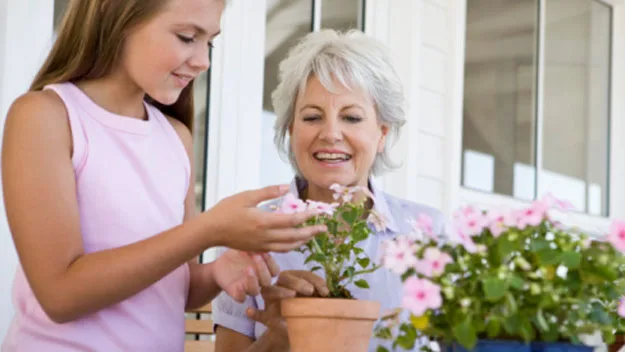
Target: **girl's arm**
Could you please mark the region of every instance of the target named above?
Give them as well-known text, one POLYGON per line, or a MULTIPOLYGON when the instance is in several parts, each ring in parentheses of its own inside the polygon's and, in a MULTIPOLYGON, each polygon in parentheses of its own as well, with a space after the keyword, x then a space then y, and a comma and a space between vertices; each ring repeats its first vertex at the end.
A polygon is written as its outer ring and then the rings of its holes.
POLYGON ((143 290, 186 262, 199 255, 204 249, 215 246, 229 246, 247 250, 289 250, 322 230, 318 228, 290 229, 293 223, 301 223, 312 214, 296 217, 261 216, 243 204, 260 202, 259 198, 275 198, 285 193, 277 188, 264 190, 262 195, 255 191, 223 201, 210 211, 188 220, 183 224, 142 241, 118 248, 85 254, 80 230, 74 170, 71 159, 72 151, 71 132, 65 108, 59 97, 51 91, 30 92, 19 98, 10 108, 5 126, 2 153, 2 175, 5 205, 10 228, 22 268, 39 303, 52 320, 59 323, 70 321, 124 300, 143 290), (243 217, 244 221, 232 221, 238 217, 243 217))

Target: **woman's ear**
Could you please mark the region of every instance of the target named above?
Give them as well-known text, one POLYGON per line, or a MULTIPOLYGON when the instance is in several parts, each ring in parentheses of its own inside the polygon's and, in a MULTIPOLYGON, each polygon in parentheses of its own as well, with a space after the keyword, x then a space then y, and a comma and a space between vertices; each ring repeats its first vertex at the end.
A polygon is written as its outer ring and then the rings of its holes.
POLYGON ((377 151, 378 153, 382 153, 384 151, 386 142, 386 138, 388 134, 389 128, 387 125, 383 124, 382 123, 380 127, 381 129, 381 136, 378 144, 377 151))

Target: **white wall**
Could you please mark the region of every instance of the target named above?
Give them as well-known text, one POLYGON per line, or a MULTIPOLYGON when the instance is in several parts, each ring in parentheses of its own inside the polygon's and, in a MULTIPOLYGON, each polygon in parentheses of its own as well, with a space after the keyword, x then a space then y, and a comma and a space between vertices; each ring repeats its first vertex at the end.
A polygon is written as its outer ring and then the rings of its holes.
MULTIPOLYGON (((6 114, 11 103, 15 98, 27 90, 30 83, 50 46, 50 40, 52 33, 53 11, 53 1, 47 0, 1 0, 0 5, 0 116, 1 120, 0 135, 3 129, 6 114)), ((4 339, 13 314, 10 291, 17 262, 17 258, 6 221, 4 204, 0 201, 0 255, 0 342, 4 339)))
POLYGON ((384 176, 382 182, 384 189, 391 194, 433 206, 447 212, 448 204, 454 188, 445 187, 455 179, 454 165, 448 162, 448 152, 453 136, 450 121, 454 112, 452 102, 453 96, 452 83, 455 49, 453 45, 455 25, 453 15, 457 5, 464 1, 438 0, 401 0, 389 2, 377 0, 372 2, 366 24, 367 31, 389 45, 394 65, 403 81, 407 102, 407 123, 403 129, 401 138, 392 150, 393 159, 402 163, 402 167, 384 176))

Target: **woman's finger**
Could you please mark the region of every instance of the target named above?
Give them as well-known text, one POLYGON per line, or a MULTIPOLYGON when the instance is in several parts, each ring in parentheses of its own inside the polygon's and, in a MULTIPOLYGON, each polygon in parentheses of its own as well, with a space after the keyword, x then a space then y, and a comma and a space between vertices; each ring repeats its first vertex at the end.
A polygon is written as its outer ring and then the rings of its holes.
POLYGON ((298 271, 297 274, 302 276, 310 283, 314 286, 316 291, 322 296, 326 296, 329 295, 329 290, 326 283, 325 279, 316 274, 312 272, 306 271, 298 271))
POLYGON ((272 301, 278 301, 284 299, 296 297, 296 291, 289 289, 285 287, 278 286, 274 286, 262 287, 261 292, 263 299, 266 303, 272 301))
POLYGON ((313 284, 309 282, 305 279, 288 273, 289 272, 283 272, 279 277, 276 285, 293 290, 300 295, 307 296, 311 296, 315 293, 315 288, 313 284))

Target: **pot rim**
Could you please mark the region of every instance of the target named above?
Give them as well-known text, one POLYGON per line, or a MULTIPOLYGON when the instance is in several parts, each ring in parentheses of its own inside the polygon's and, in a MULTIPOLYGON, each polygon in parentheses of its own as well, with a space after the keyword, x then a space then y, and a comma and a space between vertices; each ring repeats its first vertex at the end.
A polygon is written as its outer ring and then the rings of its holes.
POLYGON ((381 315, 381 306, 380 302, 375 301, 348 299, 324 298, 319 298, 297 297, 282 300, 281 304, 282 316, 286 318, 320 318, 324 317, 329 318, 360 320, 377 320, 381 315))

